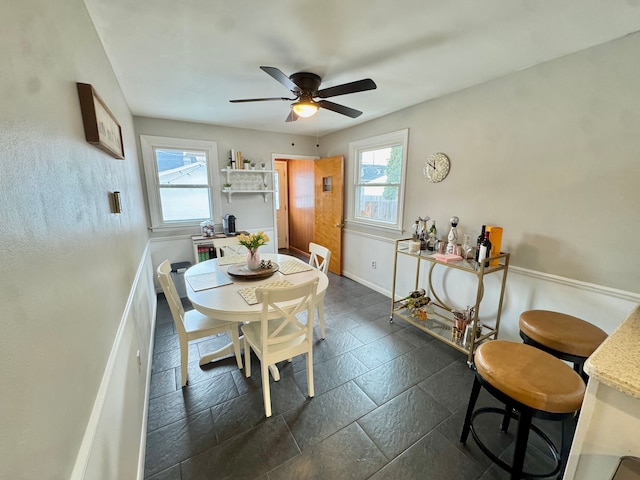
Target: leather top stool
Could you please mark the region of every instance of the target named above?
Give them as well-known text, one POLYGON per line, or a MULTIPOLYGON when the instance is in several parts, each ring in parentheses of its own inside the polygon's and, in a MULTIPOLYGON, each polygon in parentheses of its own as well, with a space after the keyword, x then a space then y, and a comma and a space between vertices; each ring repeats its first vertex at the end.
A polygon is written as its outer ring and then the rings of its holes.
POLYGON ((562 476, 570 448, 574 425, 573 419, 581 407, 586 387, 581 377, 562 361, 535 347, 515 342, 495 340, 481 344, 475 352, 476 373, 461 435, 460 442, 465 444, 470 432, 482 451, 497 465, 509 472, 511 480, 562 476), (515 449, 511 466, 502 460, 482 443, 473 425, 476 416, 489 413, 498 414, 503 417, 502 430, 507 431, 510 419, 518 419, 515 449), (539 436, 546 444, 555 462, 555 468, 548 473, 538 474, 523 472, 524 461, 530 430, 539 436), (533 417, 562 422, 562 443, 560 452, 546 434, 531 422, 533 417), (474 409, 481 387, 505 405, 504 409, 489 407, 474 409))
POLYGON ((589 379, 583 368, 584 362, 607 337, 606 333, 595 325, 573 316, 557 312, 544 310, 530 310, 522 313, 519 319, 520 336, 526 344, 534 346, 564 360, 574 364, 574 370, 580 374, 585 382, 589 379))

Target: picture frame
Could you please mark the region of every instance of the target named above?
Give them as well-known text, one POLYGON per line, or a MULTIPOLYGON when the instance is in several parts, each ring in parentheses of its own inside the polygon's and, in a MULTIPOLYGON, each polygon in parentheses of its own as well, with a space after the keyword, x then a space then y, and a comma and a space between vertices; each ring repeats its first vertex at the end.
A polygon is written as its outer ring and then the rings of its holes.
POLYGON ((77 83, 78 92, 85 134, 86 141, 107 153, 117 159, 124 159, 124 151, 121 126, 115 117, 95 90, 90 84, 82 83, 77 83))

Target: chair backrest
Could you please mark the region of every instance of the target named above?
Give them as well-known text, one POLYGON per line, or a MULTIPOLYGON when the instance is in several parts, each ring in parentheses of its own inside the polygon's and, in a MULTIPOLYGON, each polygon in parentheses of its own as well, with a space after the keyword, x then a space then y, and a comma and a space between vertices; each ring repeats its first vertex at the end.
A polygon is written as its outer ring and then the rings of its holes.
POLYGON ((167 300, 178 333, 185 333, 186 331, 184 324, 185 311, 171 276, 171 266, 169 260, 164 260, 157 269, 157 276, 167 300))
POLYGON ((223 256, 246 255, 248 251, 245 246, 239 244, 239 239, 236 235, 232 237, 218 238, 213 238, 213 245, 216 250, 216 257, 219 258, 223 256))
POLYGON ((310 255, 309 264, 310 265, 326 274, 328 269, 331 253, 327 248, 310 241, 309 246, 310 255))
POLYGON ((269 348, 285 342, 292 344, 300 344, 306 340, 310 342, 313 335, 314 309, 319 279, 316 278, 302 284, 284 288, 257 288, 255 293, 258 302, 262 302, 261 319, 261 330, 262 352, 268 352, 269 348), (307 314, 306 323, 302 323, 297 315, 306 310, 307 314))

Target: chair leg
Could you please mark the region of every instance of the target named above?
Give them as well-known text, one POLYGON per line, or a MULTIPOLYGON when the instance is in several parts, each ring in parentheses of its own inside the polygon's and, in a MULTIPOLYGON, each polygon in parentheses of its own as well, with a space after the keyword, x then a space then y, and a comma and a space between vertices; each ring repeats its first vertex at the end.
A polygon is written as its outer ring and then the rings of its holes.
POLYGON ((314 396, 314 386, 313 363, 313 359, 312 350, 306 353, 307 382, 308 384, 308 396, 313 399, 314 396))
POLYGON ((263 389, 264 404, 266 417, 271 417, 272 413, 271 408, 270 389, 269 380, 269 372, 268 365, 261 359, 261 369, 263 389))
POLYGON ((471 425, 471 420, 474 409, 481 389, 481 385, 476 376, 474 380, 467 410, 460 439, 460 443, 465 444, 469 434, 471 425))
POLYGON ((181 368, 181 375, 182 387, 185 387, 187 385, 188 367, 188 341, 183 341, 185 342, 180 341, 181 368))
POLYGON ((230 333, 233 345, 233 347, 237 363, 239 369, 242 369, 243 365, 240 348, 240 343, 239 339, 238 328, 236 324, 231 325, 231 329, 230 333))
POLYGON ((245 335, 244 339, 244 343, 245 369, 245 375, 248 379, 251 375, 251 350, 248 342, 245 335))
POLYGON ((317 313, 320 327, 321 337, 324 340, 326 337, 325 331, 324 316, 324 292, 317 301, 316 306, 317 313))

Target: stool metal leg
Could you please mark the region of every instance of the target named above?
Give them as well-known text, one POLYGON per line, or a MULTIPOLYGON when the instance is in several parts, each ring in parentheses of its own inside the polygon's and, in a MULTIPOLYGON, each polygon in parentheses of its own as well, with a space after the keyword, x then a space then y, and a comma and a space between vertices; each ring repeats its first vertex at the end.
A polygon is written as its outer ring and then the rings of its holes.
POLYGON ((481 389, 481 385, 477 377, 474 377, 474 380, 468 406, 462 431, 460 441, 463 444, 465 444, 469 434, 470 430, 473 412, 481 389))
POLYGON ((517 480, 521 479, 527 446, 528 438, 532 420, 532 410, 528 408, 521 408, 518 424, 516 443, 510 478, 512 480, 517 480))
MULTIPOLYGON (((501 426, 501 430, 506 433, 508 432, 509 424, 510 426, 511 415, 510 415, 506 413, 503 417, 502 425, 501 426)), ((505 411, 508 412, 513 412, 514 410, 512 406, 508 403, 506 403, 505 406, 505 411)))
POLYGON ((562 437, 561 441, 560 464, 559 469, 558 480, 562 480, 567 461, 569 455, 572 442, 572 437, 575 430, 573 423, 574 423, 574 418, 565 419, 562 423, 562 437))

